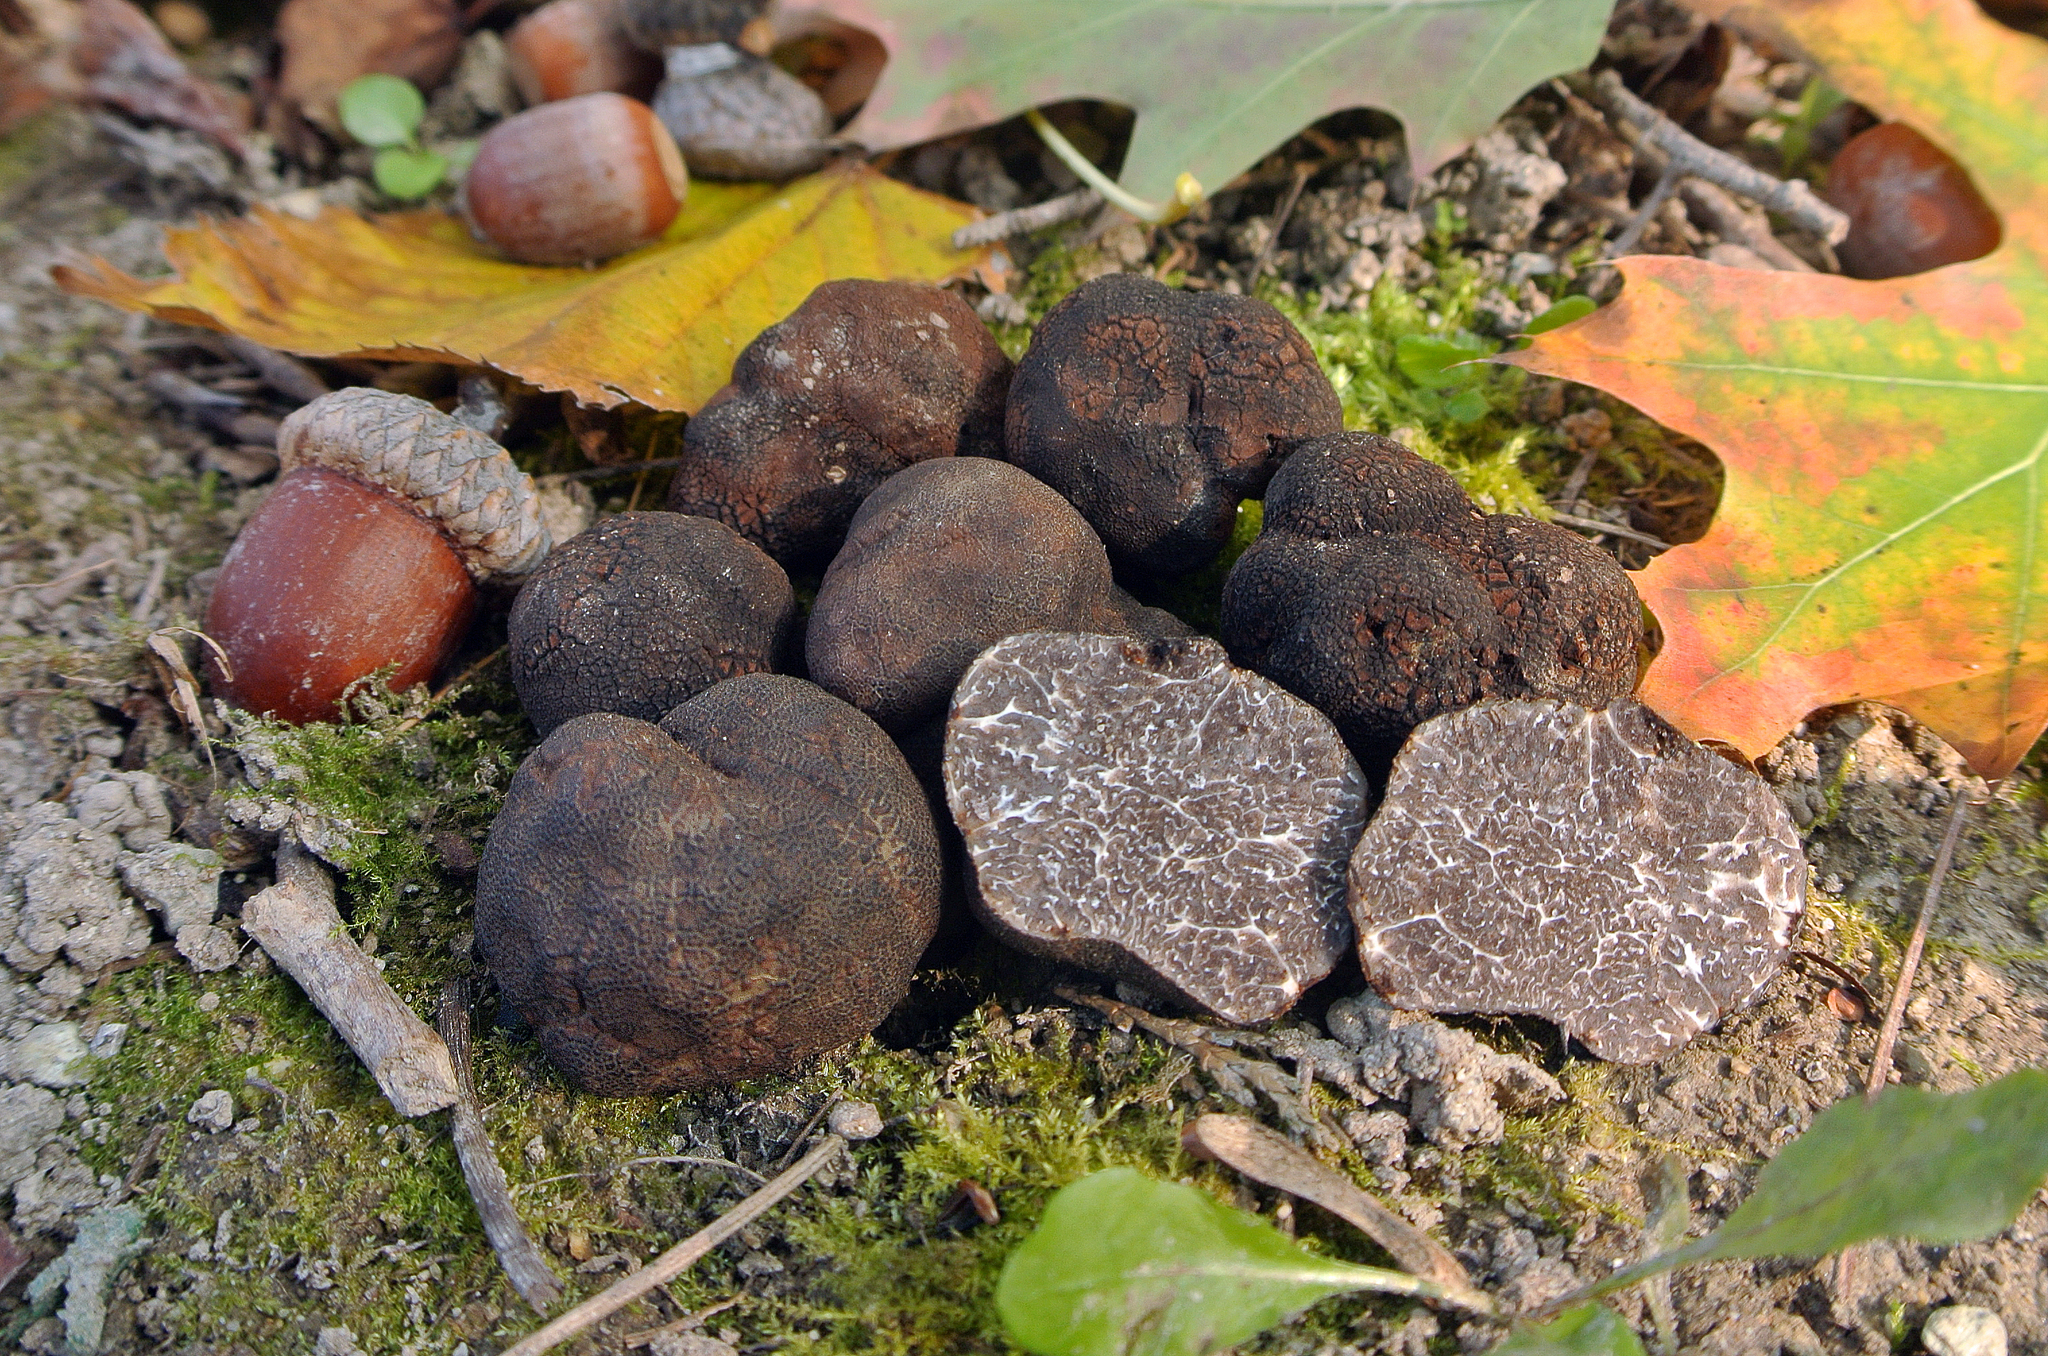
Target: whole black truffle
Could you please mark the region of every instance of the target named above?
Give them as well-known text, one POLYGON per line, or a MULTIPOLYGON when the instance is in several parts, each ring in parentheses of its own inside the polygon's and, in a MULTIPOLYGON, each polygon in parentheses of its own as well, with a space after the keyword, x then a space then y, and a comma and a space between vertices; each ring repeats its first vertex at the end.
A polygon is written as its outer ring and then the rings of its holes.
POLYGON ((1350 900, 1366 975, 1392 1005, 1438 1012, 1524 1013, 1551 1020, 1603 1058, 1624 1062, 1655 1060, 1751 1002, 1783 963, 1804 904, 1806 864, 1788 812, 1759 779, 1686 739, 1641 704, 1623 699, 1598 712, 1551 700, 1493 701, 1423 723, 1396 757, 1384 802, 1355 848, 1350 869, 1350 900))
POLYGON ((789 579, 774 561, 722 523, 663 511, 620 514, 577 535, 551 553, 522 589, 508 619, 511 676, 523 706, 542 736, 579 714, 607 711, 652 721, 714 684, 743 674, 773 670, 792 654, 798 614, 789 579))
POLYGON ((1142 606, 1114 585, 1107 555, 1089 526, 1062 497, 1012 465, 982 458, 951 458, 922 463, 899 473, 868 498, 854 517, 845 545, 824 575, 806 630, 806 656, 813 679, 897 734, 942 713, 962 673, 982 650, 1004 636, 1035 630, 1080 630, 1152 638, 1186 634, 1188 628, 1166 612, 1142 606))
POLYGON ((848 280, 821 284, 795 312, 757 337, 735 362, 732 378, 685 427, 683 461, 670 484, 668 508, 725 521, 788 568, 821 564, 835 551, 857 506, 881 481, 914 462, 957 455, 1000 455, 1003 405, 1012 367, 971 308, 955 294, 921 284, 848 280))
POLYGON ((1011 389, 1004 432, 1009 459, 1067 497, 1094 526, 1117 565, 1161 577, 1179 574, 1211 561, 1228 540, 1240 499, 1258 495, 1294 442, 1341 430, 1341 404, 1304 337, 1275 308, 1249 297, 1178 291, 1134 274, 1112 274, 1089 281, 1054 307, 1038 328, 1011 389))
POLYGON ((893 745, 866 717, 800 679, 758 673, 724 682, 670 712, 658 725, 608 713, 580 716, 557 729, 517 772, 480 862, 476 918, 479 947, 507 1002, 532 1026, 549 1058, 584 1092, 620 1096, 667 1094, 787 1069, 872 1030, 908 990, 912 969, 938 922, 939 862, 934 826, 924 795, 893 745))
POLYGON ((1595 708, 1630 692, 1636 676, 1642 612, 1632 584, 1613 559, 1576 534, 1528 518, 1480 513, 1446 473, 1388 438, 1344 432, 1301 445, 1274 477, 1266 496, 1261 534, 1231 569, 1222 599, 1222 636, 1235 661, 1266 674, 1326 712, 1367 762, 1383 761, 1419 722, 1489 697, 1548 696, 1595 708))
POLYGON ((1351 939, 1344 899, 1344 867, 1369 809, 1366 779, 1326 717, 1267 680, 1229 664, 1221 646, 1205 638, 1145 642, 1109 636, 1037 633, 1004 639, 977 658, 959 685, 947 730, 944 765, 948 798, 973 866, 977 911, 1001 937, 1027 950, 1169 991, 1198 1008, 1239 1024, 1270 1020, 1290 1009, 1306 987, 1327 975, 1351 939))

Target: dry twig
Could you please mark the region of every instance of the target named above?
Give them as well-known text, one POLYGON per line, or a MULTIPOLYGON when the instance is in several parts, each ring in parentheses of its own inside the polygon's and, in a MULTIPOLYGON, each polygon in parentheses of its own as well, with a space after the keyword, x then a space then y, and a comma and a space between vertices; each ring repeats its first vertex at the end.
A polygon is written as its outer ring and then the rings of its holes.
POLYGON ((456 1103, 459 1091, 448 1047, 394 992, 372 959, 347 935, 336 906, 333 880, 288 831, 281 836, 277 855, 278 881, 243 904, 242 927, 300 986, 362 1061, 399 1114, 412 1118, 456 1103))
POLYGON ((445 985, 438 1023, 439 1032, 450 1053, 458 1094, 451 1108, 451 1127, 460 1165, 487 1237, 514 1287, 535 1310, 542 1313, 562 1297, 559 1282, 518 1217, 505 1175, 480 1114, 471 1068, 470 982, 458 977, 445 985))
POLYGON ((956 229, 951 238, 952 248, 962 250, 997 243, 1009 238, 1084 217, 1102 205, 1105 199, 1094 189, 1085 187, 1042 202, 1012 209, 975 221, 956 229))
POLYGON ((640 1269, 575 1307, 506 1350, 501 1356, 539 1356, 660 1286, 672 1281, 704 1256, 782 1200, 825 1167, 847 1147, 847 1138, 829 1133, 796 1164, 739 1203, 711 1225, 679 1243, 640 1269))

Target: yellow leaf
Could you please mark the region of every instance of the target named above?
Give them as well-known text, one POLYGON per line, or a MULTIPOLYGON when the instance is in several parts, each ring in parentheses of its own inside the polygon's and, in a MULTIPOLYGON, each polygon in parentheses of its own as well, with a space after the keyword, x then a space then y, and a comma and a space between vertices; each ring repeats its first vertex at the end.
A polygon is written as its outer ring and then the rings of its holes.
POLYGON ((471 239, 462 221, 443 212, 407 212, 370 219, 336 208, 309 222, 260 207, 247 217, 167 233, 165 250, 177 273, 171 279, 140 281, 94 257, 52 270, 64 289, 173 321, 237 333, 272 347, 308 355, 482 362, 544 389, 569 391, 584 404, 613 406, 630 399, 660 410, 694 411, 727 380, 734 358, 760 331, 792 311, 819 283, 844 277, 940 281, 973 269, 984 253, 952 250, 950 232, 977 216, 973 208, 896 182, 857 162, 786 185, 692 183, 688 205, 661 241, 593 269, 519 265, 498 259, 471 239))

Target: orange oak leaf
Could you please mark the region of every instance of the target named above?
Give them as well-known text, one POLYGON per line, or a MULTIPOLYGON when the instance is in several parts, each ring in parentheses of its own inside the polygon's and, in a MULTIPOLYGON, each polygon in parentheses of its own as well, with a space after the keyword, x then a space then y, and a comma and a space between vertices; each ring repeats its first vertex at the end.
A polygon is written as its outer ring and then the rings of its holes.
POLYGON ((1639 695, 1693 737, 1724 740, 1752 757, 1769 749, 1812 709, 1855 699, 1876 699, 1911 713, 1947 740, 1985 777, 2009 772, 2048 725, 2048 350, 2048 48, 1986 20, 1970 0, 1804 0, 1772 9, 1771 18, 1853 98, 1920 130, 1963 163, 2004 221, 2004 243, 1988 257, 1911 277, 1869 283, 1821 274, 1755 273, 1679 257, 1623 259, 1624 291, 1618 301, 1506 358, 1530 370, 1598 386, 1715 449, 1728 470, 1725 494, 1706 538, 1663 554, 1635 578, 1667 637, 1639 695))

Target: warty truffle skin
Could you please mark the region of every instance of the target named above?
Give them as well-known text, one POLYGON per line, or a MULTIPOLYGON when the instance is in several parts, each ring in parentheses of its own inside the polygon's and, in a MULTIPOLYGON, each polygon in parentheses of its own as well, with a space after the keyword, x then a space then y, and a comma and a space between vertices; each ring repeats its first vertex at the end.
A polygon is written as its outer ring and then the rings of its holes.
POLYGON ((1116 565, 1163 579, 1207 564, 1227 543, 1240 499, 1258 495, 1295 442, 1342 430, 1342 406, 1305 339, 1277 309, 1249 297, 1178 291, 1138 275, 1112 274, 1087 282, 1052 309, 1038 328, 1011 387, 1004 434, 1009 459, 1068 498, 1099 533, 1116 565))
POLYGON ((925 462, 899 473, 868 498, 854 518, 844 546, 824 575, 806 631, 806 657, 812 678, 898 735, 944 712, 958 679, 981 651, 1006 636, 1037 630, 1076 630, 1155 639, 1189 634, 1186 625, 1164 611, 1143 606, 1114 584, 1108 558, 1087 522, 1059 495, 1014 466, 977 457, 925 462))
POLYGON ((683 457, 667 493, 670 510, 723 520, 790 570, 819 565, 831 558, 860 502, 890 475, 917 461, 959 455, 1001 456, 1003 411, 1012 366, 969 306, 953 293, 922 284, 847 279, 823 284, 790 316, 763 332, 740 354, 729 382, 685 426, 683 457))
POLYGON ((717 521, 660 511, 620 514, 581 533, 552 552, 520 592, 508 619, 511 674, 522 705, 543 737, 574 716, 603 710, 651 721, 716 683, 745 674, 782 668, 792 652, 799 617, 787 574, 758 548, 717 521))
POLYGON ((1491 697, 1549 697, 1597 709, 1633 689, 1642 634, 1641 605, 1630 581, 1613 558, 1566 529, 1516 516, 1482 514, 1447 474, 1391 440, 1364 433, 1344 433, 1302 444, 1274 477, 1266 496, 1261 534, 1232 568, 1222 596, 1222 637, 1235 661, 1267 675, 1329 714, 1367 766, 1381 766, 1416 724, 1491 697))
POLYGON ((929 806, 900 754, 873 723, 808 682, 758 673, 724 682, 670 712, 658 725, 604 712, 564 723, 519 769, 485 849, 478 879, 477 934, 486 961, 509 1005, 531 1024, 551 1061, 582 1091, 609 1096, 662 1095, 784 1070, 870 1032, 907 991, 915 962, 936 928, 939 904, 939 850, 929 806))

